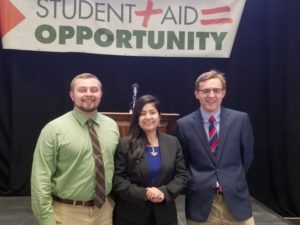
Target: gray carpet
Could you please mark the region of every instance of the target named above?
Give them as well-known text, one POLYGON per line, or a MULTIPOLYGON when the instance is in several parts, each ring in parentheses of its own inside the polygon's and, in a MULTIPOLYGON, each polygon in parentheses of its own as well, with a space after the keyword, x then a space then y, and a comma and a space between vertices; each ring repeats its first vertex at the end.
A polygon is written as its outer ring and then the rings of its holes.
MULTIPOLYGON (((38 225, 38 224, 32 213, 30 206, 30 197, 26 196, 27 197, 0 197, 0 225, 38 225)), ((284 219, 261 204, 254 199, 252 200, 253 208, 253 212, 256 225, 291 225, 292 223, 284 219)), ((179 221, 179 225, 185 225, 184 204, 184 196, 177 197, 177 205, 179 221)))

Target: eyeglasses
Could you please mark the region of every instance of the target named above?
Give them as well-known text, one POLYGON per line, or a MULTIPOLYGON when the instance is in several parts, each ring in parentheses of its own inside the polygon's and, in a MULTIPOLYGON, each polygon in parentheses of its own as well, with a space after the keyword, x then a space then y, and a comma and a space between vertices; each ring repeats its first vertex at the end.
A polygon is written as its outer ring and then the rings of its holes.
POLYGON ((212 91, 214 95, 218 95, 222 93, 221 92, 225 89, 218 88, 214 88, 212 89, 201 89, 196 91, 198 91, 202 94, 205 95, 209 95, 212 91))

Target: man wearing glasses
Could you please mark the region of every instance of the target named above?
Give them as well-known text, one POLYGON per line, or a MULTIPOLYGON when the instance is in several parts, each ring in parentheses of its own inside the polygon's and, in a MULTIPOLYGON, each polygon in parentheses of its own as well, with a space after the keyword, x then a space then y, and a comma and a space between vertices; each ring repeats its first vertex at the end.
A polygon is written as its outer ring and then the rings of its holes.
POLYGON ((253 158, 253 145, 254 141, 251 124, 247 113, 237 111, 222 107, 221 104, 226 92, 226 81, 223 74, 215 70, 200 74, 195 83, 195 97, 199 100, 200 108, 188 115, 178 120, 177 125, 176 134, 181 142, 190 178, 186 194, 186 216, 188 225, 254 225, 250 198, 245 174, 252 162, 253 158))

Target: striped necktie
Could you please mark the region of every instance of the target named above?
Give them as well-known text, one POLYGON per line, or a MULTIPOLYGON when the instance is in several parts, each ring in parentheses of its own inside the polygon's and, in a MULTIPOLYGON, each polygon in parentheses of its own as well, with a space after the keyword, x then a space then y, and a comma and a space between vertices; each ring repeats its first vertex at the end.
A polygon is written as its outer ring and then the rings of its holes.
POLYGON ((104 167, 103 162, 100 145, 97 134, 93 126, 93 122, 90 118, 87 122, 88 128, 89 128, 89 132, 91 139, 92 146, 94 154, 95 162, 96 175, 96 179, 95 183, 96 183, 94 203, 96 207, 101 208, 105 201, 106 196, 105 195, 105 182, 104 177, 105 179, 104 171, 104 167))
POLYGON ((214 122, 216 121, 214 117, 212 115, 209 119, 209 142, 211 151, 213 155, 214 160, 217 161, 217 148, 219 141, 219 139, 216 127, 215 128, 214 122))

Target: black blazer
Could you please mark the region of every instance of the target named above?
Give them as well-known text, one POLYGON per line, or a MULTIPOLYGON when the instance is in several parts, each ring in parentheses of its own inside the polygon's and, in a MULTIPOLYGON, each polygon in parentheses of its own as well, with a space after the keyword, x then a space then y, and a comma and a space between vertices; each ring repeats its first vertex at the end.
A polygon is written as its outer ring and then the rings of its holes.
POLYGON ((157 225, 178 224, 175 203, 175 199, 179 194, 183 192, 187 182, 187 174, 181 147, 177 138, 173 136, 162 133, 158 133, 159 145, 161 153, 161 164, 155 187, 159 188, 164 194, 166 200, 162 203, 154 203, 147 201, 145 187, 152 187, 146 156, 138 160, 135 160, 128 156, 128 151, 129 141, 128 137, 122 138, 117 148, 115 156, 115 170, 113 180, 113 192, 116 198, 115 199, 116 205, 114 211, 114 225, 135 224, 145 225, 149 220, 151 215, 155 217, 157 225))
POLYGON ((252 216, 251 203, 246 178, 246 172, 249 168, 253 159, 253 148, 254 142, 251 124, 248 115, 245 113, 225 108, 221 108, 218 153, 218 159, 216 163, 213 158, 210 150, 208 138, 206 134, 201 113, 199 109, 177 121, 176 133, 182 145, 183 151, 190 177, 190 181, 187 186, 186 199, 186 217, 192 220, 202 222, 206 221, 211 208, 216 181, 218 179, 222 186, 225 200, 232 214, 239 220, 244 220, 252 216))

